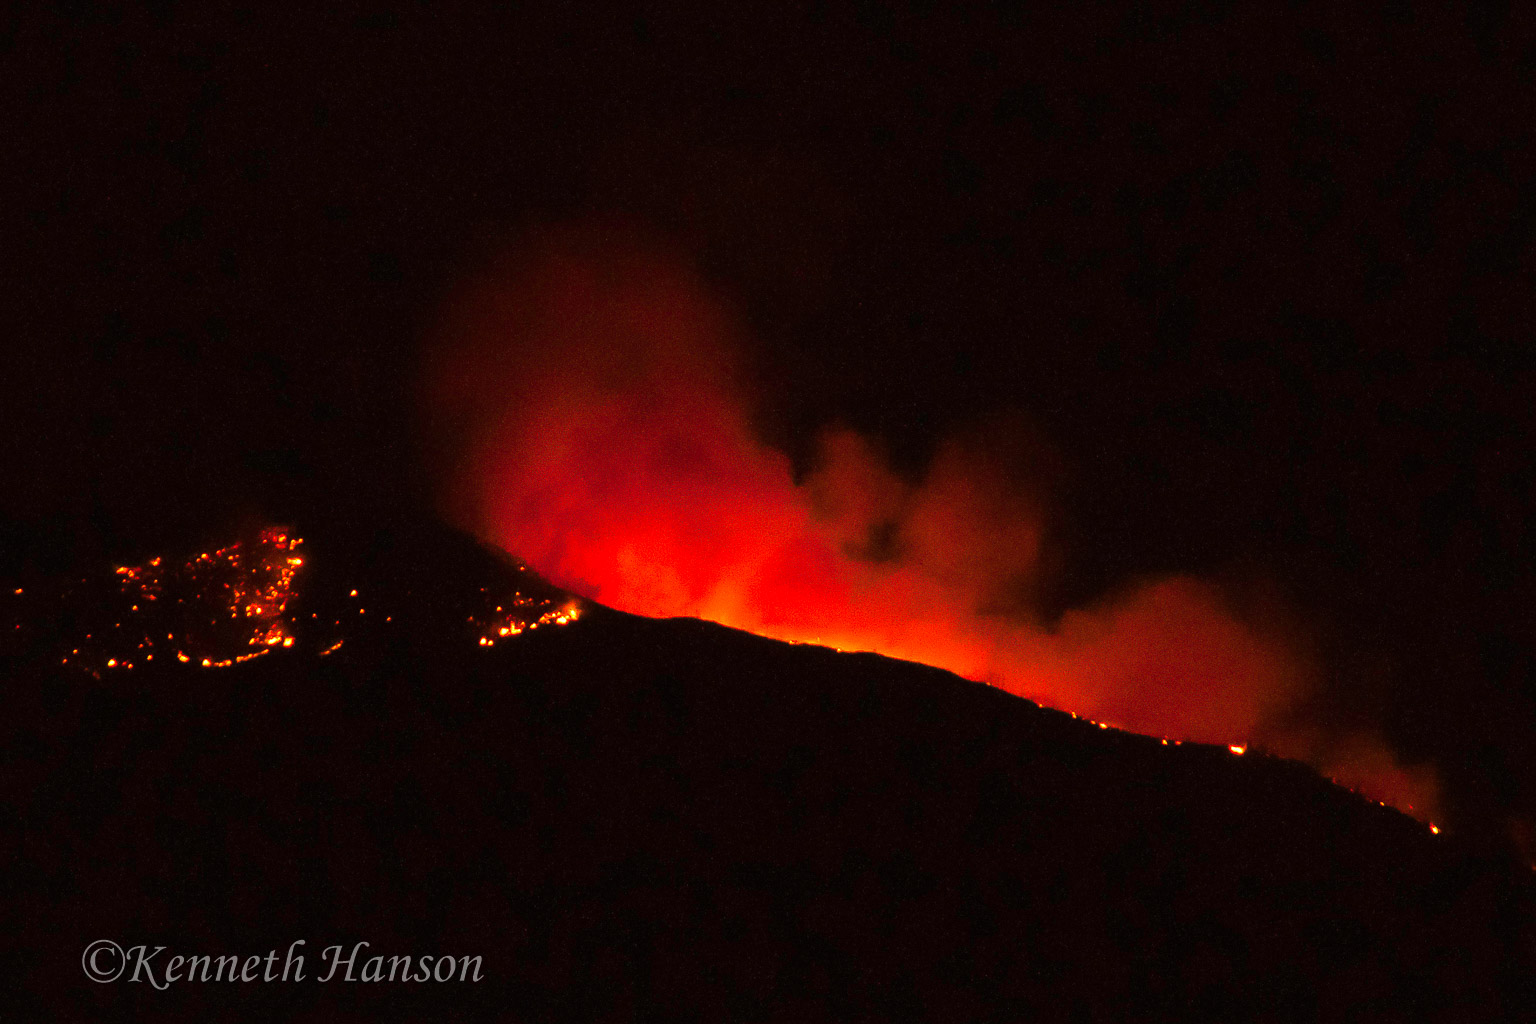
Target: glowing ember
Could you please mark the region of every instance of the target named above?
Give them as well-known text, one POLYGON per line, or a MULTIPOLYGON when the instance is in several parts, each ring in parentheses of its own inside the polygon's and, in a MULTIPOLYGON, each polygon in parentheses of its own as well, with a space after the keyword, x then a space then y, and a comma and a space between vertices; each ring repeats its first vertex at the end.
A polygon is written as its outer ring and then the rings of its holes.
POLYGON ((180 664, 197 660, 205 667, 224 667, 254 658, 275 646, 291 646, 294 641, 283 615, 294 594, 294 579, 304 561, 296 552, 303 542, 282 529, 266 529, 250 543, 236 543, 173 565, 158 556, 141 565, 117 567, 116 611, 111 614, 112 628, 93 630, 62 662, 76 664, 94 673, 100 669, 133 669, 135 657, 152 662, 156 653, 174 656, 180 664))
POLYGON ((1243 755, 1246 751, 1247 747, 1244 745, 1237 745, 1230 745, 1228 749, 1235 755, 1243 755))
POLYGON ((494 612, 481 616, 470 616, 468 620, 480 633, 478 642, 481 647, 492 647, 499 640, 519 635, 527 631, 550 625, 565 625, 579 618, 581 612, 579 602, 572 600, 557 605, 551 599, 541 599, 516 592, 502 604, 495 606, 494 612))
MULTIPOLYGON (((58 664, 77 667, 97 676, 129 670, 157 659, 208 669, 227 668, 300 646, 288 614, 305 559, 297 553, 304 541, 282 529, 263 529, 254 539, 201 553, 180 563, 156 557, 140 565, 116 567, 106 596, 83 579, 81 589, 71 588, 60 597, 79 606, 74 613, 99 623, 70 645, 58 664)), ((482 646, 544 626, 565 625, 580 617, 579 603, 555 592, 537 598, 506 587, 499 598, 482 588, 477 595, 465 595, 472 613, 466 618, 482 646)), ((370 615, 364 606, 345 617, 334 601, 322 624, 319 611, 309 613, 315 629, 335 629, 350 634, 364 616, 393 626, 394 615, 370 615)), ((309 649, 322 658, 338 651, 346 640, 334 633, 320 641, 335 640, 321 650, 313 640, 309 649)), ((356 602, 359 591, 353 587, 347 597, 356 602)), ((14 631, 23 630, 24 616, 14 624, 14 631)))

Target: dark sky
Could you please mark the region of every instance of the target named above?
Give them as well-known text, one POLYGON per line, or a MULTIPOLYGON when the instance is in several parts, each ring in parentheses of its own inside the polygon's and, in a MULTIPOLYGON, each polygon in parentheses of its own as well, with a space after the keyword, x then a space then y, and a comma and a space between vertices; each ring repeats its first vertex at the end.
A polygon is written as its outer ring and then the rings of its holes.
POLYGON ((1379 724, 1404 757, 1437 763, 1457 819, 1498 832, 1536 808, 1536 689, 1531 660, 1532 301, 1536 21, 1506 3, 1435 15, 1411 4, 1270 5, 1244 16, 1192 3, 1167 16, 1080 5, 961 19, 942 6, 706 5, 601 17, 577 11, 483 17, 434 5, 314 16, 191 5, 148 13, 11 14, 0 26, 0 269, 5 281, 0 362, 0 570, 12 574, 102 563, 184 543, 246 516, 368 518, 431 504, 410 413, 417 353, 448 286, 528 226, 592 217, 655 233, 685 249, 752 328, 768 436, 802 457, 817 428, 838 420, 879 435, 910 468, 947 432, 995 414, 1026 422, 1058 451, 1056 603, 1082 602, 1139 573, 1256 573, 1273 580, 1314 631, 1331 667, 1333 714, 1379 724))

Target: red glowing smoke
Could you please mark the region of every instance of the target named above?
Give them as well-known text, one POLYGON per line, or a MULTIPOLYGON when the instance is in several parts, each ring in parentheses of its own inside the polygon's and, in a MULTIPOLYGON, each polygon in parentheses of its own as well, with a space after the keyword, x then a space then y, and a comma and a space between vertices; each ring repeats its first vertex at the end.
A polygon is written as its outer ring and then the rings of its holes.
POLYGON ((750 426, 751 396, 738 375, 736 325, 684 262, 657 251, 584 231, 544 236, 464 290, 453 304, 429 371, 429 412, 444 447, 452 516, 568 589, 622 610, 653 616, 696 616, 780 639, 871 651, 935 665, 1082 716, 1157 736, 1239 746, 1252 742, 1311 761, 1346 783, 1424 814, 1433 787, 1398 767, 1381 746, 1357 735, 1329 744, 1288 717, 1309 686, 1309 665, 1280 634, 1234 613, 1219 587, 1185 575, 1145 581, 1094 607, 1070 611, 1048 627, 1032 615, 1027 598, 1040 570, 1044 534, 1041 502, 977 440, 949 442, 914 483, 890 471, 873 442, 845 429, 825 433, 815 469, 797 484, 787 457, 758 440, 750 426))

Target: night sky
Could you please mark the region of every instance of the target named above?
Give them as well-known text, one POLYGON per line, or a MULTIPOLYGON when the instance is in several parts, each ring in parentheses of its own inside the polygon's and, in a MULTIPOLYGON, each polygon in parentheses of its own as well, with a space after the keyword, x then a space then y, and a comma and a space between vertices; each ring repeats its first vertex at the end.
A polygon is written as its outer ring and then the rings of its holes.
POLYGON ((1134 579, 1172 571, 1267 582, 1293 612, 1328 668, 1318 714, 1379 729, 1405 761, 1435 765, 1453 824, 1536 843, 1536 680, 1532 674, 1532 302, 1536 19, 1499 3, 1443 15, 1394 4, 1275 5, 1241 16, 1196 3, 1162 15, 1105 8, 961 18, 939 6, 699 5, 600 17, 578 11, 481 17, 430 6, 321 16, 192 6, 128 14, 75 5, 59 16, 12 15, 0 28, 1 208, 0 574, 14 578, 105 565, 196 543, 250 519, 353 524, 430 512, 436 498, 415 399, 423 349, 455 284, 532 229, 570 223, 617 225, 683 251, 746 326, 760 432, 804 466, 820 429, 843 423, 884 441, 899 467, 917 473, 942 438, 987 422, 1047 453, 1052 563, 1044 607, 1080 606, 1134 579))

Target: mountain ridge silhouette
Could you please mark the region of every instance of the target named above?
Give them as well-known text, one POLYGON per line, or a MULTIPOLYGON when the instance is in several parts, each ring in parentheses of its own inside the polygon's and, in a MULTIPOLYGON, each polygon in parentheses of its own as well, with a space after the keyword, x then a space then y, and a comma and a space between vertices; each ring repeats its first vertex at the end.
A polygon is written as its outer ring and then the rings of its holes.
POLYGON ((1113 731, 927 666, 770 640, 693 619, 650 620, 587 603, 578 621, 481 648, 453 623, 490 582, 531 584, 518 565, 451 531, 420 523, 338 541, 310 538, 315 575, 294 603, 302 649, 211 672, 166 662, 98 679, 23 656, 9 660, 0 739, 0 808, 8 869, 4 962, 14 1009, 39 1019, 850 1020, 1503 1020, 1530 1019, 1536 899, 1526 867, 1334 786, 1294 761, 1113 731), (311 978, 303 983, 91 983, 81 971, 81 951, 98 938, 186 954, 265 954, 305 939, 311 978), (317 982, 324 947, 365 942, 371 955, 480 955, 485 977, 476 983, 317 982), (356 588, 372 607, 346 624, 345 644, 322 659, 301 622, 356 588))

